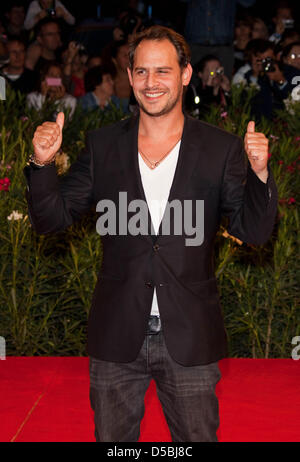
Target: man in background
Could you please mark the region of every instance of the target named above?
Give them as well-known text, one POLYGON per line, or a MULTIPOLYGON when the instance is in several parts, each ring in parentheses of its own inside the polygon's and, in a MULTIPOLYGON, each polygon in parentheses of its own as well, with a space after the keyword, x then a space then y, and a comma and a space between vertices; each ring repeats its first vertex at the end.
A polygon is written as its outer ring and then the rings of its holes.
POLYGON ((34 71, 25 67, 25 55, 26 51, 24 42, 20 38, 16 36, 17 37, 9 37, 7 44, 7 49, 9 60, 8 64, 2 69, 2 75, 5 77, 11 88, 22 93, 27 94, 33 91, 37 83, 38 78, 38 74, 34 71))
POLYGON ((37 40, 28 47, 26 55, 26 67, 29 69, 34 70, 38 72, 47 64, 52 61, 58 60, 58 51, 62 44, 61 39, 60 28, 57 22, 50 18, 46 18, 38 23, 36 32, 37 40))

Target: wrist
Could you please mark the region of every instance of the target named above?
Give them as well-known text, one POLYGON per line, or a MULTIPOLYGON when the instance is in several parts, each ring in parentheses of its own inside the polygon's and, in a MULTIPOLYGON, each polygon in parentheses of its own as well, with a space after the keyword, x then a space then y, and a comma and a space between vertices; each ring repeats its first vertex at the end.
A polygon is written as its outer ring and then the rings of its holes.
POLYGON ((269 175, 268 168, 265 169, 259 172, 255 172, 257 176, 263 183, 267 183, 268 175, 269 175))
POLYGON ((283 77, 275 82, 277 83, 277 84, 281 86, 282 85, 286 82, 285 78, 283 77))
POLYGON ((43 161, 38 158, 35 154, 36 153, 34 153, 30 155, 29 159, 29 163, 33 163, 35 165, 39 167, 43 167, 47 165, 50 165, 55 163, 56 154, 53 156, 48 160, 43 161))

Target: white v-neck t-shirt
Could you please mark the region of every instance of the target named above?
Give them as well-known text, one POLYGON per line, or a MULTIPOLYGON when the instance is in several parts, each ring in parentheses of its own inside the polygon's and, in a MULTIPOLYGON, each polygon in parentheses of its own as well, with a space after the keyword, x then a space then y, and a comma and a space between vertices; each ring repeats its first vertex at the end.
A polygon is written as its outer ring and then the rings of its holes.
MULTIPOLYGON (((163 161, 154 169, 149 168, 143 159, 140 152, 138 158, 141 177, 143 187, 152 222, 155 233, 157 235, 159 228, 165 209, 167 203, 175 172, 177 164, 181 141, 180 139, 177 144, 163 161)), ((152 301, 151 315, 159 315, 159 309, 157 300, 156 289, 154 288, 153 300, 152 301)))

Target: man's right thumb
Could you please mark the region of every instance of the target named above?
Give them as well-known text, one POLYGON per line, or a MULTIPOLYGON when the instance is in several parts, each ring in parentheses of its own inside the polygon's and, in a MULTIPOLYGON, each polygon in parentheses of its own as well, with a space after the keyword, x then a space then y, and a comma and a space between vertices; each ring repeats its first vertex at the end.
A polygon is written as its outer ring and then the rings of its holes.
POLYGON ((59 126, 61 130, 62 131, 64 124, 65 117, 63 112, 60 112, 57 116, 56 122, 59 126))

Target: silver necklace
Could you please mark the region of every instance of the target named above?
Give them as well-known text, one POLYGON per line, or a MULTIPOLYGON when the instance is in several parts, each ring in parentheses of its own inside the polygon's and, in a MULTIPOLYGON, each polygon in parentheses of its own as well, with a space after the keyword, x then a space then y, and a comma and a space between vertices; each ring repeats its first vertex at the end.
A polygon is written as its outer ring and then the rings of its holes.
POLYGON ((150 164, 151 169, 155 169, 162 161, 174 148, 176 146, 180 139, 171 147, 171 149, 158 160, 154 162, 152 161, 139 149, 140 154, 147 160, 150 164))

